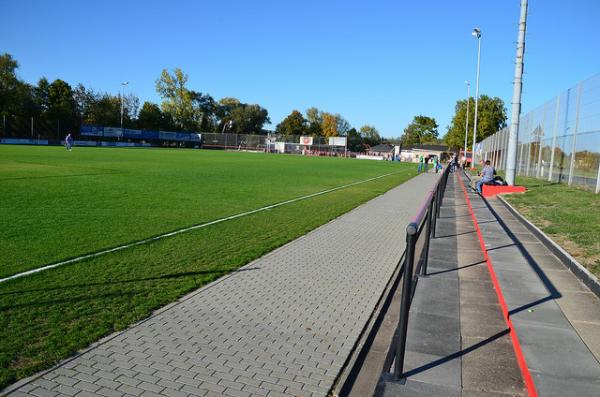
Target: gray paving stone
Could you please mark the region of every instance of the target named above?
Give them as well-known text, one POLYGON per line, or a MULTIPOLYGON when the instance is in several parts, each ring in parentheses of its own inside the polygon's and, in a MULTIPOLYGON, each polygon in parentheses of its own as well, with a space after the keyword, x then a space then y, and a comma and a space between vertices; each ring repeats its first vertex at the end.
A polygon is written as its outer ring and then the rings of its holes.
POLYGON ((408 379, 405 383, 395 382, 386 382, 384 386, 377 395, 381 397, 430 397, 434 396, 455 397, 461 397, 461 389, 458 387, 453 387, 449 386, 432 384, 408 379))
POLYGON ((81 381, 77 383, 74 387, 80 390, 82 390, 90 392, 94 392, 100 389, 102 387, 95 384, 84 381, 81 381))
POLYGON ((460 351, 460 339, 456 336, 460 335, 460 320, 456 317, 454 318, 446 316, 434 315, 416 312, 411 312, 408 329, 408 334, 406 347, 407 351, 422 353, 440 356, 446 356, 460 351))
POLYGON ((141 389, 128 385, 124 384, 122 384, 116 388, 108 387, 103 388, 102 390, 113 390, 118 391, 132 395, 137 396, 141 395, 144 391, 145 390, 141 389))
POLYGON ((411 380, 438 385, 456 387, 461 387, 461 366, 460 359, 449 360, 442 362, 440 361, 446 357, 414 352, 410 352, 406 357, 405 362, 405 371, 408 372, 411 380), (429 368, 427 366, 439 361, 442 363, 429 368), (418 372, 413 372, 415 369, 419 369, 418 372))
POLYGON ((98 395, 92 392, 86 391, 82 391, 77 394, 77 397, 98 397, 98 395))
POLYGON ((549 397, 562 397, 566 396, 589 397, 595 397, 600 396, 600 378, 584 380, 562 376, 547 375, 533 372, 532 375, 537 389, 540 396, 549 397))
POLYGON ((75 396, 80 390, 70 386, 62 384, 61 384, 53 390, 59 394, 67 395, 71 396, 75 396))
POLYGON ((256 387, 248 385, 245 385, 243 389, 242 390, 252 394, 252 395, 263 396, 267 396, 267 395, 269 391, 256 387))
POLYGON ((195 387, 184 385, 181 389, 181 391, 189 394, 195 396, 202 396, 207 395, 208 391, 207 389, 202 389, 195 387))
POLYGON ((60 394, 57 392, 46 389, 42 387, 37 387, 29 392, 29 394, 27 393, 21 393, 24 395, 31 395, 39 397, 52 397, 57 396, 60 394))

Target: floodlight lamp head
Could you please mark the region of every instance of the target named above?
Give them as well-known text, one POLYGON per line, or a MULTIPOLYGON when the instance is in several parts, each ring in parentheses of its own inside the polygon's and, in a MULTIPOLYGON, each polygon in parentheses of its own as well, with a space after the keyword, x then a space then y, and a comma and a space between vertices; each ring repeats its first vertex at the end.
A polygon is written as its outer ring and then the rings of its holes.
POLYGON ((120 83, 125 86, 126 84, 127 86, 129 82, 127 81, 120 83))
POLYGON ((472 32, 472 36, 478 39, 481 37, 481 32, 480 28, 476 27, 477 28, 474 28, 472 32))
POLYGON ((470 82, 467 80, 465 80, 465 84, 468 86, 470 86, 470 82))

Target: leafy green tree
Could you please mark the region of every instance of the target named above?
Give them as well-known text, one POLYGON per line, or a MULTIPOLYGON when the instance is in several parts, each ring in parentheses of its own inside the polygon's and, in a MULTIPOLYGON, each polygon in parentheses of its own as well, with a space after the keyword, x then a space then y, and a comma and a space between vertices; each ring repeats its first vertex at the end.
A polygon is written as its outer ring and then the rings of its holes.
POLYGON ((47 115, 49 120, 59 120, 64 131, 75 132, 78 130, 79 125, 76 106, 73 95, 73 91, 70 85, 66 82, 60 79, 55 79, 48 87, 48 106, 47 115))
POLYGON ((232 127, 231 132, 242 134, 260 134, 265 123, 270 122, 267 110, 255 104, 250 105, 244 104, 235 108, 231 112, 230 119, 232 122, 232 127))
POLYGON ((305 135, 308 130, 308 121, 304 117, 300 111, 293 110, 283 121, 276 126, 276 132, 286 135, 305 135))
POLYGON ((305 112, 307 121, 311 124, 321 124, 323 121, 322 116, 322 112, 318 109, 315 107, 310 107, 312 108, 308 108, 305 112))
POLYGON ((305 111, 307 122, 308 122, 307 135, 314 136, 314 137, 323 135, 323 130, 322 125, 323 119, 322 115, 324 114, 320 110, 315 107, 311 107, 305 111))
POLYGON ((116 127, 120 126, 120 122, 121 102, 119 97, 107 94, 97 95, 92 102, 87 105, 87 113, 84 122, 88 124, 93 124, 116 127))
POLYGON ((219 122, 215 128, 215 132, 222 132, 229 131, 230 127, 233 123, 231 114, 234 109, 238 107, 242 106, 242 104, 237 98, 229 97, 225 97, 220 99, 216 105, 216 117, 218 118, 219 122))
POLYGON ((33 88, 33 93, 34 97, 33 99, 39 112, 43 113, 48 111, 50 106, 49 101, 49 90, 50 84, 48 80, 43 76, 38 82, 37 86, 33 88))
MULTIPOLYGON (((79 83, 72 94, 77 114, 81 122, 87 124, 95 124, 115 127, 120 126, 121 110, 121 97, 105 93, 99 93, 85 87, 79 83)), ((135 120, 137 117, 139 105, 139 98, 131 93, 123 97, 123 126, 127 128, 135 126, 135 120)))
POLYGON ((369 125, 365 125, 360 128, 360 133, 365 143, 370 146, 374 146, 382 142, 381 136, 378 131, 374 126, 369 125))
POLYGON ((164 116, 159 106, 156 104, 146 101, 143 105, 138 115, 137 122, 138 128, 148 130, 154 130, 167 129, 164 116))
MULTIPOLYGON (((507 118, 505 105, 501 98, 482 95, 479 100, 477 138, 478 142, 500 130, 505 127, 507 118)), ((466 120, 467 100, 457 100, 455 107, 455 114, 444 138, 445 144, 452 148, 460 148, 464 147, 466 120)), ((469 99, 469 130, 467 134, 468 147, 472 147, 472 140, 474 125, 474 113, 475 107, 474 98, 469 99)))
POLYGON ((194 119, 200 131, 213 131, 218 121, 216 117, 216 113, 217 105, 212 96, 195 91, 191 91, 192 99, 192 103, 194 111, 194 119))
POLYGON ((175 124, 178 129, 194 131, 197 127, 193 101, 194 97, 193 93, 186 86, 188 79, 188 75, 183 72, 180 68, 175 68, 172 75, 164 68, 160 77, 156 81, 156 90, 163 100, 161 105, 162 111, 171 115, 175 124))
POLYGON ((323 131, 322 127, 320 123, 315 123, 311 122, 308 126, 307 131, 307 135, 309 135, 314 137, 321 136, 323 135, 323 131))
POLYGON ((0 55, 0 114, 7 115, 11 113, 15 113, 19 103, 18 98, 22 83, 18 78, 16 74, 16 70, 18 67, 18 62, 12 58, 10 54, 7 53, 0 55))
POLYGON ((414 117, 412 122, 404 129, 404 133, 401 139, 404 145, 438 143, 438 125, 434 118, 420 115, 414 117))
POLYGON ((350 128, 346 133, 348 150, 355 152, 360 152, 364 151, 364 147, 363 140, 361 133, 354 128, 350 128))
POLYGON ((191 90, 187 88, 188 76, 180 68, 176 68, 171 75, 165 68, 162 72, 160 77, 156 82, 156 90, 163 99, 161 106, 164 120, 172 119, 174 128, 178 130, 195 131, 213 131, 217 125, 217 111, 219 107, 211 96, 197 91, 191 90))
POLYGON ((241 102, 235 98, 227 97, 220 100, 218 105, 217 114, 219 121, 217 132, 223 131, 241 134, 260 134, 265 123, 270 122, 267 110, 256 104, 246 104, 241 102))

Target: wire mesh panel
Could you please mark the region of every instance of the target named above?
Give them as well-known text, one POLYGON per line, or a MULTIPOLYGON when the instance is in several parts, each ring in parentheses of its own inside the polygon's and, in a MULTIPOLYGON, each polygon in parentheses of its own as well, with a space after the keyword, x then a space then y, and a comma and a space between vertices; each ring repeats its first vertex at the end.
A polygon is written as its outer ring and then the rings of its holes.
MULTIPOLYGON (((568 89, 539 107, 523 115, 520 120, 517 150, 517 174, 557 182, 576 185, 594 190, 597 194, 600 190, 600 74, 568 89)), ((505 128, 483 141, 483 146, 488 151, 488 156, 495 160, 497 169, 506 169, 506 157, 509 129, 505 128), (493 156, 498 150, 500 155, 493 156)))

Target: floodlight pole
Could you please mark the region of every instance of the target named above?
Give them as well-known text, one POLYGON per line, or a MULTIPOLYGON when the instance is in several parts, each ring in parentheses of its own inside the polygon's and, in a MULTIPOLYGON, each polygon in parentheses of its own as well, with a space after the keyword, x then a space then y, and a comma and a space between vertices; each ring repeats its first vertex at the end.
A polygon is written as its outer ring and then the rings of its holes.
POLYGON ((475 150, 476 140, 478 121, 478 108, 479 90, 480 68, 481 39, 481 31, 479 28, 475 28, 472 33, 473 36, 477 38, 478 44, 477 66, 476 87, 475 102, 474 125, 473 139, 472 152, 472 161, 471 168, 474 168, 476 163, 476 152, 475 150))
POLYGON ((466 118, 465 135, 464 148, 464 152, 465 162, 466 160, 467 147, 468 133, 469 116, 470 98, 470 83, 469 81, 465 81, 465 82, 467 86, 467 101, 466 118))
POLYGON ((126 81, 121 83, 122 88, 121 89, 121 112, 120 123, 121 133, 122 135, 123 123, 124 105, 124 90, 126 85, 128 85, 128 82, 126 81))
POLYGON ((513 88, 511 123, 509 133, 509 139, 507 151, 506 182, 512 187, 515 183, 518 139, 519 126, 521 107, 522 79, 525 42, 526 25, 528 0, 521 0, 521 4, 519 28, 513 88))

